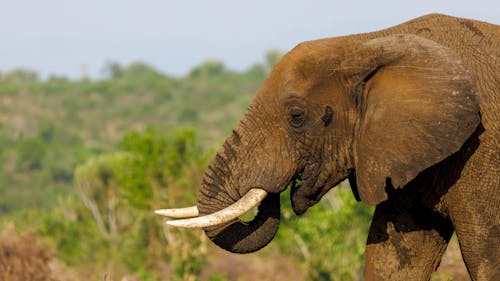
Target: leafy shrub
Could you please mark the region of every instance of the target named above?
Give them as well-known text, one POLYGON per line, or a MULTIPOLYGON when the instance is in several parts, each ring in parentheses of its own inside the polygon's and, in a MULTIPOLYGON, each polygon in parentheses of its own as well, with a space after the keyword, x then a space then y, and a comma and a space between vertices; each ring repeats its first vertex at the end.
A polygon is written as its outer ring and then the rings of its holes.
POLYGON ((340 280, 358 280, 363 276, 364 254, 367 233, 373 209, 357 202, 346 184, 342 184, 326 194, 318 204, 310 208, 303 216, 297 217, 293 214, 288 198, 283 198, 282 202, 283 222, 277 237, 278 244, 283 252, 296 258, 307 270, 307 280, 317 281, 340 280))
POLYGON ((164 226, 161 219, 153 215, 152 211, 163 206, 186 203, 184 195, 193 194, 206 162, 205 157, 196 149, 195 134, 190 130, 182 130, 169 134, 165 134, 156 129, 148 128, 144 133, 132 132, 125 134, 121 143, 121 151, 91 158, 76 168, 75 175, 75 186, 79 201, 70 198, 60 202, 59 207, 46 217, 41 229, 43 236, 49 236, 56 241, 56 246, 66 264, 91 264, 113 276, 119 273, 130 272, 149 277, 144 279, 152 280, 161 262, 171 264, 173 271, 172 281, 189 276, 197 276, 201 271, 205 262, 205 248, 206 239, 202 238, 200 231, 169 229, 164 226))
POLYGON ((45 143, 39 138, 29 137, 25 137, 18 141, 17 145, 18 153, 18 165, 20 169, 27 170, 40 169, 43 159, 45 156, 47 151, 47 147, 45 143))

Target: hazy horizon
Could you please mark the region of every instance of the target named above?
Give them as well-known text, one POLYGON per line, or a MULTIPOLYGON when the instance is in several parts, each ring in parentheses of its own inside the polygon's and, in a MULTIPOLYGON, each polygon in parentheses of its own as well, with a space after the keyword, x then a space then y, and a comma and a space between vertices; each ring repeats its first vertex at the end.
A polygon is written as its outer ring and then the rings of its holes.
POLYGON ((422 15, 435 12, 487 21, 498 24, 500 4, 493 1, 447 1, 416 3, 409 3, 394 1, 379 1, 375 3, 322 1, 254 1, 246 3, 224 0, 202 2, 188 1, 104 1, 91 0, 73 3, 61 0, 53 0, 38 2, 21 0, 14 2, 2 3, 0 10, 0 33, 5 37, 0 47, 0 72, 21 68, 37 70, 43 79, 54 74, 78 79, 85 72, 92 78, 102 78, 101 71, 106 62, 113 61, 124 65, 137 61, 146 63, 169 75, 183 75, 207 59, 217 59, 224 62, 229 69, 242 70, 264 60, 265 53, 272 49, 286 51, 302 41, 349 34, 372 31, 391 26, 422 15))

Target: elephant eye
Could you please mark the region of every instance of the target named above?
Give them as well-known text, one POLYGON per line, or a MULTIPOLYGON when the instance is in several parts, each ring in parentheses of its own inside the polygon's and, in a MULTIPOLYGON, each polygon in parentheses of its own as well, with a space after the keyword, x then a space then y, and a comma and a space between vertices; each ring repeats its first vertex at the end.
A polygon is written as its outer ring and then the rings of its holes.
POLYGON ((305 120, 305 115, 304 110, 303 110, 299 108, 292 108, 290 111, 290 123, 292 127, 297 128, 301 127, 304 124, 305 120))

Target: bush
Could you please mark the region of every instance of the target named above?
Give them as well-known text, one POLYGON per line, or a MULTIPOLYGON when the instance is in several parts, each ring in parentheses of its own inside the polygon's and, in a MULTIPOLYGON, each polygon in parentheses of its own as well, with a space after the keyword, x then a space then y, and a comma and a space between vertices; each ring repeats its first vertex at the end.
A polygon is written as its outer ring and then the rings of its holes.
POLYGON ((59 207, 46 217, 40 230, 44 236, 49 236, 56 241, 56 246, 64 262, 71 265, 91 265, 113 276, 126 273, 138 274, 148 280, 153 280, 156 273, 160 271, 161 264, 170 264, 173 272, 172 280, 182 280, 188 276, 197 276, 201 271, 205 262, 205 247, 206 239, 202 238, 201 231, 182 230, 166 228, 159 217, 154 216, 152 211, 159 208, 188 202, 185 198, 193 199, 198 180, 201 176, 206 160, 196 147, 195 134, 190 130, 181 130, 171 134, 165 134, 156 129, 150 128, 143 133, 130 132, 125 135, 121 143, 121 151, 97 156, 78 166, 75 172, 75 186, 79 201, 69 198, 60 202, 59 207))
POLYGON ((35 237, 29 234, 23 234, 18 236, 11 232, 7 231, 0 235, 0 280, 21 281, 53 281, 49 263, 55 254, 46 245, 42 243, 35 237))
POLYGON ((20 170, 31 170, 40 169, 44 158, 46 154, 47 150, 47 145, 40 138, 30 137, 20 139, 17 144, 18 156, 18 166, 20 170))
POLYGON ((318 204, 310 208, 303 216, 297 217, 293 214, 288 198, 282 200, 283 222, 277 237, 278 244, 283 252, 296 258, 307 270, 307 280, 317 281, 338 280, 359 280, 363 275, 365 244, 373 209, 360 203, 356 202, 348 185, 342 184, 326 194, 318 204))

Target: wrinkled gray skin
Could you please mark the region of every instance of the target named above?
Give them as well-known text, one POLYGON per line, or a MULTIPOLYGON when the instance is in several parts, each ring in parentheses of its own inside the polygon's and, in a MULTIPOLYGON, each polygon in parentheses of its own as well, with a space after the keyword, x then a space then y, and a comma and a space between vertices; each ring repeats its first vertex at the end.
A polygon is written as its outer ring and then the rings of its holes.
POLYGON ((500 102, 499 87, 500 27, 487 23, 439 15, 428 15, 379 32, 304 42, 285 55, 266 79, 243 118, 210 164, 203 178, 197 204, 201 214, 213 213, 233 203, 253 187, 259 187, 271 193, 260 206, 258 216, 249 223, 235 221, 221 226, 205 228, 207 235, 219 246, 232 252, 243 253, 259 250, 271 241, 280 225, 279 196, 295 176, 302 175, 302 185, 293 188, 291 198, 295 213, 302 214, 340 181, 349 178, 354 195, 366 204, 376 205, 366 248, 366 280, 427 280, 438 265, 452 233, 456 231, 465 263, 473 280, 500 280, 499 269, 500 221, 499 217, 500 155, 500 102))

